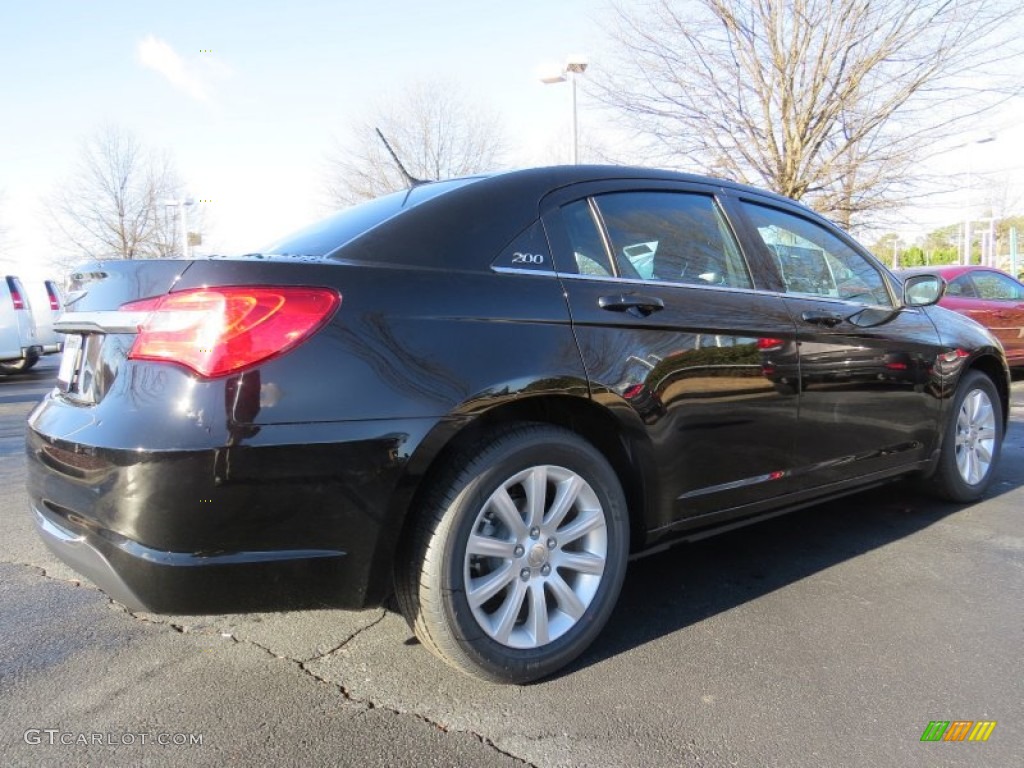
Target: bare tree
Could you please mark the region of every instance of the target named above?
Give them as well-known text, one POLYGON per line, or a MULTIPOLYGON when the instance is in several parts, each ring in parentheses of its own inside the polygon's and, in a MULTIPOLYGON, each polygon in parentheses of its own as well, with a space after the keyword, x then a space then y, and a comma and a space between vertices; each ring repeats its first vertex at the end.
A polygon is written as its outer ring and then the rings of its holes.
POLYGON ((74 250, 80 258, 119 258, 123 259, 164 258, 180 254, 180 241, 176 236, 174 210, 168 211, 166 203, 178 197, 183 187, 168 156, 143 148, 131 134, 114 126, 105 126, 84 141, 77 169, 72 177, 58 187, 45 205, 55 225, 55 244, 63 254, 74 250))
POLYGON ((807 202, 848 227, 857 215, 903 202, 921 181, 918 163, 943 145, 942 140, 977 120, 978 116, 1007 97, 997 72, 1010 76, 1006 61, 1019 55, 1020 46, 1010 45, 1019 9, 1007 0, 901 0, 895 3, 860 0, 654 0, 614 7, 607 28, 616 45, 618 58, 593 77, 600 99, 617 110, 635 132, 648 138, 649 159, 718 174, 762 186, 807 202))
POLYGON ((380 129, 410 174, 417 179, 439 180, 492 170, 501 163, 505 149, 505 141, 498 116, 484 105, 474 102, 456 86, 447 82, 431 81, 414 84, 372 109, 366 116, 354 119, 347 127, 343 141, 337 141, 327 158, 325 193, 331 206, 348 205, 407 187, 408 183, 375 132, 380 129))

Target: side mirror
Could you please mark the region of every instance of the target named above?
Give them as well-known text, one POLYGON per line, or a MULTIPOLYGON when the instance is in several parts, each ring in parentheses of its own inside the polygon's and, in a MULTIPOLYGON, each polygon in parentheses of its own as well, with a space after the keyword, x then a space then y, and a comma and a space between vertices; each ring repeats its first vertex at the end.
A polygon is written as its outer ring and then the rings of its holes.
POLYGON ((941 299, 946 289, 946 282, 941 276, 934 274, 920 274, 907 277, 903 284, 903 301, 905 306, 914 307, 921 307, 933 305, 941 299))

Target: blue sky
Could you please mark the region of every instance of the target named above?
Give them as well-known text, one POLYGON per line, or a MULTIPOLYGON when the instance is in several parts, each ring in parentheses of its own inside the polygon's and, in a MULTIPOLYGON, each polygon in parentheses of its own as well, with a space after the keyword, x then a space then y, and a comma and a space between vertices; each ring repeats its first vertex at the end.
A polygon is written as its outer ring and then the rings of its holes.
MULTIPOLYGON (((194 198, 208 199, 204 248, 224 252, 255 249, 323 214, 323 160, 350 117, 368 109, 375 99, 422 79, 450 79, 501 115, 509 145, 510 165, 544 164, 569 157, 570 88, 541 85, 538 69, 576 52, 588 56, 592 70, 600 67, 605 37, 597 25, 605 0, 520 0, 504 3, 440 0, 424 3, 377 0, 373 3, 309 0, 233 3, 210 0, 157 3, 150 0, 41 0, 25 3, 3 0, 0 18, 0 220, 9 241, 0 263, 31 279, 44 276, 52 247, 39 200, 73 172, 82 139, 107 122, 130 130, 145 146, 170 151, 194 198)), ((1000 140, 951 153, 938 168, 955 179, 972 167, 975 173, 1002 167, 1018 179, 1024 171, 1024 117, 1020 98, 1015 113, 1006 112, 978 133, 996 131, 1000 140)), ((962 197, 920 211, 921 227, 954 220, 962 197)), ((580 132, 599 137, 606 118, 581 94, 580 132)))
POLYGON ((233 3, 188 0, 165 3, 104 0, 20 3, 5 1, 0 12, 0 195, 0 218, 11 242, 3 256, 28 275, 40 270, 51 247, 39 200, 73 172, 82 139, 107 122, 128 129, 146 146, 170 151, 193 196, 209 200, 207 244, 223 252, 256 248, 322 214, 323 159, 349 118, 411 82, 430 78, 453 81, 501 115, 509 142, 511 165, 547 163, 569 146, 570 89, 540 84, 536 71, 547 62, 561 62, 568 53, 589 53, 602 37, 593 20, 600 5, 579 0, 524 0, 500 4, 455 0, 415 3, 385 0, 368 3, 310 0, 233 3))

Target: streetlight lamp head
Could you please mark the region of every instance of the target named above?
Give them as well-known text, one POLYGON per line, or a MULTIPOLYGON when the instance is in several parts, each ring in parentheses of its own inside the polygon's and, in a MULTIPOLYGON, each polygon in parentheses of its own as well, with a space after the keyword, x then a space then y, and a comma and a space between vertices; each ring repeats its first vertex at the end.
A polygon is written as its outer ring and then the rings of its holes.
POLYGON ((580 74, 584 73, 588 65, 588 61, 585 57, 578 55, 572 55, 567 58, 565 67, 565 71, 580 74))

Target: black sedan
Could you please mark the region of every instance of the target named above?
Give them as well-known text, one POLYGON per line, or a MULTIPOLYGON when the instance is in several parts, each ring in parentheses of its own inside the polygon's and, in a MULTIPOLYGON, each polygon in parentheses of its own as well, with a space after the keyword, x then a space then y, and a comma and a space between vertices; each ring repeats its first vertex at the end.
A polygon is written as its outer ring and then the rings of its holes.
POLYGON ((966 503, 982 496, 991 482, 1007 420, 1009 380, 1003 349, 985 329, 935 305, 945 284, 933 275, 899 281, 846 234, 800 204, 756 189, 702 177, 631 168, 561 166, 424 184, 351 208, 255 254, 188 261, 113 261, 92 264, 76 272, 59 330, 67 334, 58 385, 30 415, 27 437, 31 509, 41 537, 59 556, 128 607, 159 612, 206 612, 321 605, 355 608, 378 604, 393 591, 412 628, 427 647, 464 672, 495 681, 524 682, 550 674, 580 654, 600 632, 615 604, 629 557, 911 474, 948 499, 966 503))

